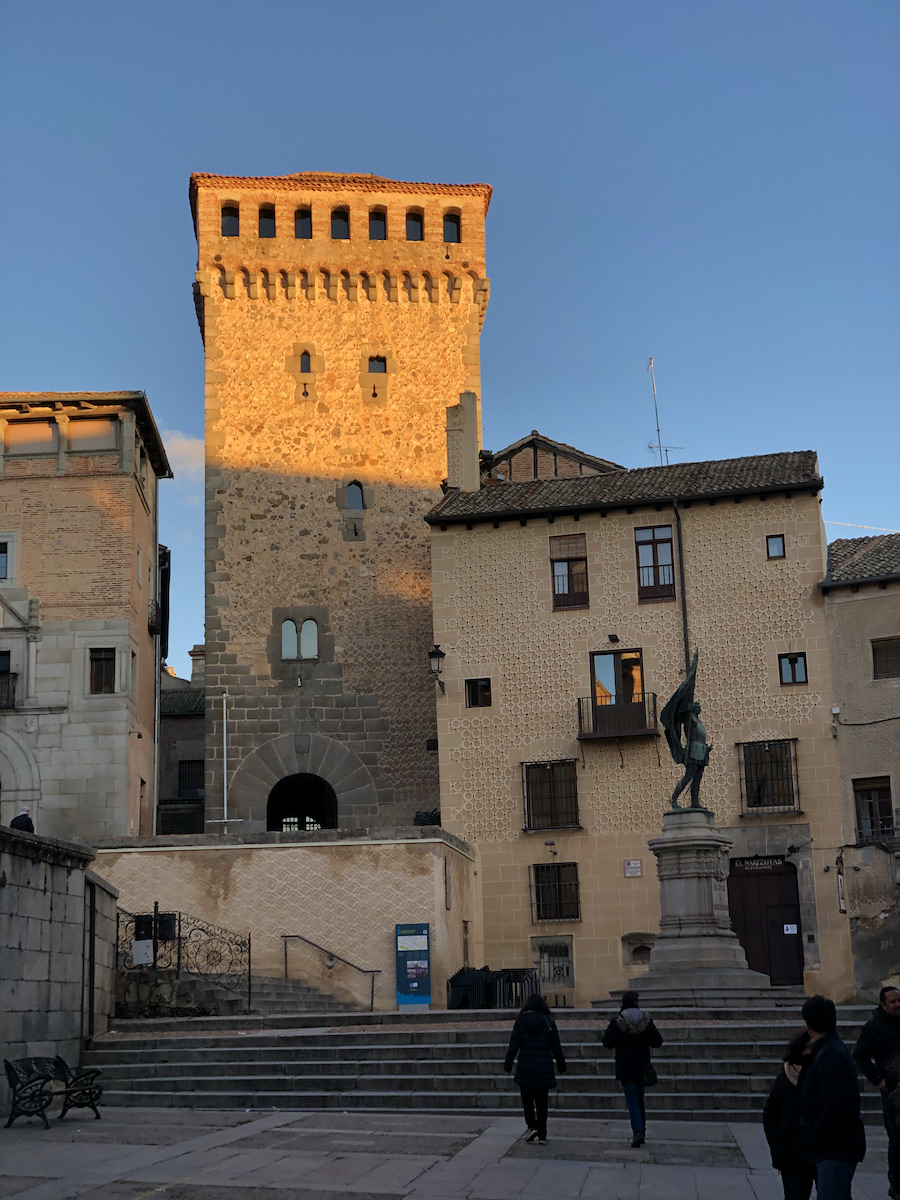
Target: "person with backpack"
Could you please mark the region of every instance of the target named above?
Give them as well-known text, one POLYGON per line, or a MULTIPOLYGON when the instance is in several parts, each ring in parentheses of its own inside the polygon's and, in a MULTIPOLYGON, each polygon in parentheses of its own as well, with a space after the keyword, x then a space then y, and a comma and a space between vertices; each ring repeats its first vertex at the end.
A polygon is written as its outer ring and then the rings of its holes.
POLYGON ((547 1120, 549 1090, 556 1087, 554 1060, 560 1075, 566 1072, 566 1063, 555 1021, 545 1000, 537 993, 527 999, 515 1021, 503 1069, 508 1075, 518 1055, 514 1080, 520 1090, 525 1119, 528 1131, 525 1141, 545 1145, 547 1141, 547 1120))
POLYGON ((627 990, 622 993, 619 1014, 611 1020, 602 1038, 602 1043, 606 1048, 615 1050, 615 1075, 622 1088, 629 1114, 633 1134, 631 1144, 635 1149, 643 1145, 646 1135, 645 1087, 656 1083, 656 1074, 651 1062, 651 1050, 662 1046, 664 1040, 650 1017, 638 1007, 639 995, 637 991, 627 990))

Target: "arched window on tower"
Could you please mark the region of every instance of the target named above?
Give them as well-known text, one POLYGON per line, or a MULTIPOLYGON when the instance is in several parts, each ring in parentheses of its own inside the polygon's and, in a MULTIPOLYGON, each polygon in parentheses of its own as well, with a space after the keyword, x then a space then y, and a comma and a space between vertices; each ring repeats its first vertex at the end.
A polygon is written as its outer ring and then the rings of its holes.
POLYGON ((308 351, 303 351, 300 355, 300 372, 304 374, 309 374, 311 371, 311 359, 308 351))
POLYGON ((423 213, 416 211, 409 211, 406 215, 406 240, 410 242, 418 242, 424 240, 424 222, 423 213))
POLYGON ((387 213, 382 209, 370 210, 369 217, 369 240, 383 241, 387 239, 387 213))
POLYGON ((445 243, 461 243, 461 231, 460 214, 449 212, 444 214, 443 223, 443 239, 445 243))
POLYGON ((221 210, 221 237, 236 237, 240 235, 239 212, 239 208, 235 205, 224 205, 221 210))
POLYGON ((345 208, 333 209, 331 216, 331 236, 332 240, 348 240, 350 237, 350 221, 349 210, 345 208))
POLYGON ((356 482, 352 482, 347 486, 346 499, 346 505, 348 509, 355 510, 363 510, 365 507, 362 484, 356 482))
POLYGON ((300 208, 295 211, 295 238, 300 239, 308 240, 312 238, 312 217, 310 208, 300 208))
POLYGON ((298 636, 296 624, 293 620, 287 619, 282 622, 281 631, 281 657, 282 661, 295 661, 298 657, 298 636))
POLYGON ((368 369, 369 373, 386 373, 386 358, 382 356, 371 356, 368 360, 368 369))
POLYGON ((299 647, 301 660, 313 660, 318 659, 318 627, 316 621, 312 619, 306 619, 301 626, 299 647))
POLYGON ((275 210, 273 206, 261 206, 259 210, 258 219, 258 236, 261 238, 274 238, 276 235, 276 227, 275 210))

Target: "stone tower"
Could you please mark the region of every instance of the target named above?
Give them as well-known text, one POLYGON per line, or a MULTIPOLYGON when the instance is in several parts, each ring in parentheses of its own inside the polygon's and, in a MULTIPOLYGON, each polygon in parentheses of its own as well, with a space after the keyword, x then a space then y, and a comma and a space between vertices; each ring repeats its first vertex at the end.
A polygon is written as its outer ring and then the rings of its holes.
POLYGON ((206 553, 207 825, 220 829, 224 805, 241 832, 411 824, 416 811, 439 806, 434 685, 426 660, 432 637, 429 541, 423 515, 439 499, 447 465, 446 410, 467 390, 480 397, 479 340, 489 295, 484 256, 484 223, 492 189, 485 185, 407 183, 369 175, 303 173, 274 179, 193 175, 190 194, 199 249, 195 295, 206 360, 206 553))

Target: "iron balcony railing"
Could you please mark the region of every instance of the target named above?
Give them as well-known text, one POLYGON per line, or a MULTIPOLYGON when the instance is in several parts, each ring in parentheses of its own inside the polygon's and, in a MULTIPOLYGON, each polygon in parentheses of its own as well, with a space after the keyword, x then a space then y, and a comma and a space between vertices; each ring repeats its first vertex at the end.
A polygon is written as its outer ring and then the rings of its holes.
POLYGON ((647 736, 658 734, 657 713, 657 696, 653 692, 638 693, 637 698, 622 702, 615 694, 605 696, 600 703, 593 697, 578 698, 579 740, 628 736, 647 736))
POLYGON ((16 685, 18 677, 16 673, 5 672, 0 674, 0 710, 14 709, 16 704, 16 685))

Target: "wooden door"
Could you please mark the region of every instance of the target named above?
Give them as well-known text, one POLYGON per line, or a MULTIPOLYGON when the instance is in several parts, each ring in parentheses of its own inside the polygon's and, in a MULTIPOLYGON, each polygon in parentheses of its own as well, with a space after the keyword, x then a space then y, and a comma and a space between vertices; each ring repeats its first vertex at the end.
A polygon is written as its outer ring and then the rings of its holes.
POLYGON ((791 864, 777 857, 732 860, 728 884, 729 908, 733 927, 745 951, 750 969, 769 975, 773 985, 803 984, 802 932, 796 868, 791 864))

